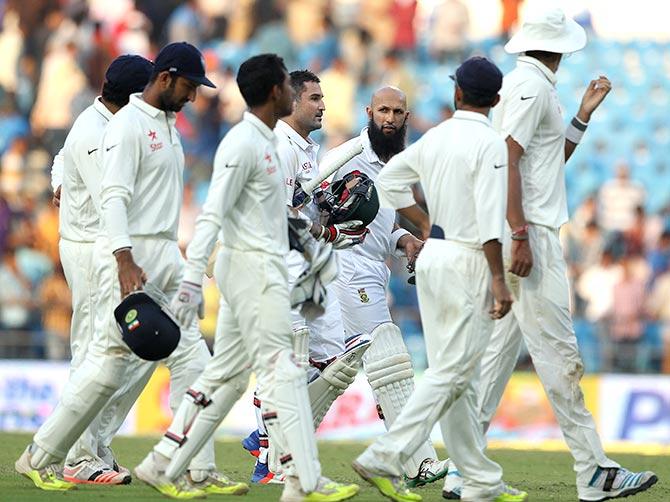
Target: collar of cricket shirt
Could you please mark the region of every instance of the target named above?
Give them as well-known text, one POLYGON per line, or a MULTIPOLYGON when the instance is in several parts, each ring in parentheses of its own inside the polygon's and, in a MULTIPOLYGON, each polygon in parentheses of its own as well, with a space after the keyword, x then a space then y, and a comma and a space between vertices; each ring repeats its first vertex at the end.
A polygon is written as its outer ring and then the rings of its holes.
POLYGON ((545 65, 540 61, 532 57, 523 55, 518 57, 517 62, 517 66, 533 67, 536 71, 543 75, 554 87, 557 82, 557 78, 554 72, 553 72, 545 65))
POLYGON ((95 110, 100 114, 108 121, 113 117, 113 113, 103 104, 99 96, 97 96, 94 101, 93 105, 95 110))
MULTIPOLYGON (((142 94, 141 92, 139 93, 135 93, 130 95, 130 102, 145 113, 153 118, 155 118, 164 111, 153 106, 149 104, 141 98, 142 94)), ((176 112, 165 112, 167 117, 170 122, 174 122, 176 119, 176 112)))
POLYGON ((370 164, 377 163, 383 166, 386 164, 382 161, 374 151, 371 145, 368 133, 368 126, 362 129, 360 136, 361 142, 363 149, 363 153, 370 164))
POLYGON ((298 145, 302 150, 306 152, 311 149, 316 153, 319 149, 320 145, 313 140, 309 137, 306 139, 304 138, 292 128, 289 124, 284 121, 280 119, 277 122, 276 128, 279 128, 283 132, 289 137, 291 141, 298 145))
POLYGON ((490 119, 481 113, 463 110, 456 110, 451 118, 456 119, 467 120, 479 122, 486 125, 486 126, 491 127, 490 119))
POLYGON ((272 130, 262 121, 255 115, 247 111, 245 111, 243 115, 243 120, 247 121, 256 127, 267 140, 272 142, 276 141, 276 136, 272 130))

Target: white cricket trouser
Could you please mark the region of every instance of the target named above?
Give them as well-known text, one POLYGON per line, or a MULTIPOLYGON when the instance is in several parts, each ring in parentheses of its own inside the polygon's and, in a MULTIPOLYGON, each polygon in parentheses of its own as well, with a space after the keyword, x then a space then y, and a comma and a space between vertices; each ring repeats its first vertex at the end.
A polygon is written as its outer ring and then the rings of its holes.
MULTIPOLYGON (((115 394, 126 393, 116 405, 112 404, 113 413, 127 412, 139 394, 155 367, 155 363, 139 360, 123 341, 113 313, 121 299, 116 262, 106 238, 98 238, 94 247, 94 264, 97 289, 95 312, 95 330, 84 359, 76 370, 72 373, 55 410, 34 436, 34 441, 37 446, 56 458, 62 458, 83 431, 115 394)), ((134 261, 145 271, 151 287, 164 295, 162 302, 168 302, 175 295, 182 277, 183 260, 176 241, 155 237, 132 237, 134 261)), ((174 411, 181 401, 183 395, 203 370, 210 356, 206 345, 199 332, 196 319, 191 326, 182 327, 180 345, 165 362, 171 373, 170 404, 174 411)), ((190 468, 207 470, 215 468, 213 441, 209 441, 194 460, 190 468)), ((109 420, 109 427, 121 426, 119 421, 109 420)))
MULTIPOLYGON (((292 352, 292 335, 287 267, 284 257, 260 252, 238 251, 221 247, 215 266, 215 277, 221 294, 221 298, 213 356, 192 388, 209 396, 222 386, 235 379, 239 374, 252 368, 257 378, 257 398, 270 408, 274 407, 273 387, 275 376, 275 363, 279 354, 288 351, 292 352)), ((315 441, 312 429, 310 438, 303 438, 303 441, 315 441)))
POLYGON ((360 458, 367 466, 379 468, 397 476, 402 474, 402 464, 429 436, 433 426, 439 420, 444 440, 450 455, 464 478, 463 500, 479 500, 491 498, 502 491, 502 468, 484 455, 485 441, 477 419, 475 382, 479 372, 479 364, 487 345, 493 326, 488 313, 492 303, 490 292, 490 273, 483 251, 450 241, 428 239, 417 261, 416 270, 418 297, 429 365, 411 397, 389 431, 376 440, 360 458))
POLYGON ((347 337, 362 333, 370 333, 379 325, 388 322, 392 322, 386 295, 390 272, 386 264, 382 261, 372 260, 349 251, 338 251, 339 272, 337 280, 332 284, 338 298, 347 337))
MULTIPOLYGON (((345 349, 345 331, 338 301, 333 289, 329 286, 325 307, 324 315, 308 322, 300 313, 300 309, 296 308, 291 311, 291 315, 294 327, 306 326, 309 330, 309 358, 317 362, 324 362, 342 354, 345 349)), ((300 274, 309 266, 302 254, 295 250, 291 250, 287 256, 288 274, 288 286, 290 291, 300 274)))
MULTIPOLYGON (((68 285, 72 294, 72 314, 70 334, 71 356, 70 374, 77 370, 84 360, 94 332, 94 325, 97 282, 95 276, 94 258, 95 242, 79 242, 61 238, 59 244, 60 258, 68 285)), ((151 371, 146 371, 147 363, 137 358, 133 363, 139 372, 132 371, 133 378, 126 380, 123 385, 113 396, 68 452, 66 463, 73 464, 84 458, 93 458, 100 455, 109 447, 114 436, 121 426, 134 402, 151 375, 151 371), (143 365, 146 369, 140 370, 143 365)))
MULTIPOLYGON (((580 356, 569 309, 569 288, 565 263, 557 229, 531 224, 529 228, 529 236, 533 257, 533 267, 529 276, 519 280, 518 297, 512 306, 512 314, 496 322, 491 340, 483 359, 479 392, 480 423, 487 430, 517 361, 523 337, 538 375, 544 387, 566 441, 575 460, 578 486, 588 484, 596 467, 618 467, 605 454, 592 416, 585 406, 583 395, 579 383, 583 373, 583 364, 580 356)), ((511 241, 508 235, 504 251, 509 257, 511 241)))

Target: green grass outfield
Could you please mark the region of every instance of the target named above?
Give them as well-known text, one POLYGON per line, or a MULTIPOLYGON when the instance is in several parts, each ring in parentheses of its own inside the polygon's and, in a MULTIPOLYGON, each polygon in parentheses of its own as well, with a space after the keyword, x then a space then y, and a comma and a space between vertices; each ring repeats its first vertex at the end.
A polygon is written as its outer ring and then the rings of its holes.
MULTIPOLYGON (((0 502, 27 501, 92 501, 97 500, 130 502, 166 499, 142 483, 134 481, 129 486, 109 487, 96 487, 84 486, 66 493, 42 492, 35 488, 30 481, 15 473, 13 465, 30 438, 27 434, 0 434, 0 502)), ((577 501, 571 457, 568 453, 526 452, 506 450, 492 450, 490 456, 504 466, 506 482, 530 492, 530 500, 535 502, 552 501, 577 501)), ((362 489, 356 500, 369 502, 383 500, 376 491, 360 480, 350 467, 350 461, 365 448, 362 443, 320 443, 319 448, 324 474, 336 480, 361 483, 362 489)), ((627 500, 634 502, 670 502, 670 456, 621 455, 613 455, 617 461, 634 470, 651 469, 659 475, 660 481, 648 492, 627 500)), ((218 442, 217 447, 217 458, 220 466, 228 475, 237 480, 247 480, 252 464, 252 458, 240 447, 238 442, 218 442)), ((113 445, 121 463, 130 468, 134 467, 149 450, 156 440, 150 439, 118 438, 113 445)), ((281 490, 280 486, 254 486, 246 496, 237 500, 270 502, 279 498, 281 490)), ((441 501, 441 482, 418 490, 426 501, 441 501)), ((231 497, 209 496, 208 500, 227 499, 231 497)))

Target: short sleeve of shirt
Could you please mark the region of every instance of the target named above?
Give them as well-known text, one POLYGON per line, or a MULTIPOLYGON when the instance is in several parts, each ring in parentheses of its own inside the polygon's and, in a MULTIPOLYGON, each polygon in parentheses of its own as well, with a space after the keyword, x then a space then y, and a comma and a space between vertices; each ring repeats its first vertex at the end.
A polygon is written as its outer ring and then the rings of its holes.
POLYGON ((500 128, 504 139, 509 135, 525 150, 528 146, 543 118, 546 112, 547 103, 549 102, 547 89, 538 82, 531 80, 527 80, 509 90, 505 99, 503 114, 500 128))

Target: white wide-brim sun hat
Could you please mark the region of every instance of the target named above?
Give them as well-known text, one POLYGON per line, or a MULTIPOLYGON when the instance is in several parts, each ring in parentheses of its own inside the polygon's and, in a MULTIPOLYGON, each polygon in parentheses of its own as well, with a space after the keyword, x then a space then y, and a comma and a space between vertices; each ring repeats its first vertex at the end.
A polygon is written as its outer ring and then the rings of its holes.
POLYGON ((513 54, 536 50, 562 54, 575 52, 584 48, 587 41, 587 36, 583 27, 566 15, 560 7, 545 8, 529 11, 520 29, 508 42, 504 48, 507 53, 513 54))

